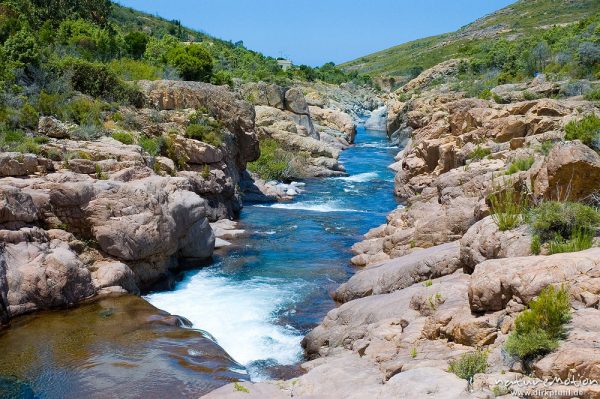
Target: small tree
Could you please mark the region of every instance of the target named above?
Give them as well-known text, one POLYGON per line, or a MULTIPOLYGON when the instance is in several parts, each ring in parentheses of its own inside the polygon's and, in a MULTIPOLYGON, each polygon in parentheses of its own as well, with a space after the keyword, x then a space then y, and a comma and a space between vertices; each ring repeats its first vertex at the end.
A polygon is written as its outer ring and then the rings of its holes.
POLYGON ((187 46, 179 46, 170 51, 167 57, 170 64, 176 68, 179 74, 184 80, 197 81, 209 81, 212 74, 213 65, 211 55, 201 46, 196 44, 192 44, 187 46))
POLYGON ((125 47, 127 52, 132 58, 136 59, 140 59, 144 55, 149 39, 147 35, 141 32, 131 32, 124 36, 125 47))

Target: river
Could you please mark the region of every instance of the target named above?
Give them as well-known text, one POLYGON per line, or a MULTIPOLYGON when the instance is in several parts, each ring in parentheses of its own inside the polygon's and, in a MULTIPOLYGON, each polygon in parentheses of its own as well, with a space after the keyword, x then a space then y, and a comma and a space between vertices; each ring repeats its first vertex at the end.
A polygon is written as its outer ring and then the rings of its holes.
POLYGON ((274 376, 268 371, 276 366, 296 364, 302 360, 301 338, 312 328, 335 306, 329 294, 341 283, 347 280, 354 271, 348 262, 351 257, 350 247, 370 229, 384 223, 387 213, 397 206, 392 190, 394 173, 388 169, 398 151, 397 147, 389 145, 385 132, 369 131, 359 127, 355 145, 343 152, 340 159, 349 175, 348 177, 307 180, 304 192, 292 202, 267 205, 246 205, 241 213, 240 224, 250 234, 239 247, 229 251, 223 256, 217 256, 211 267, 189 272, 173 291, 152 294, 145 297, 156 307, 189 319, 195 327, 209 332, 234 359, 246 367, 253 381, 274 376))
POLYGON ((388 143, 385 133, 359 128, 356 144, 342 153, 341 160, 348 173, 348 177, 306 180, 305 191, 292 202, 266 205, 248 204, 241 213, 240 225, 250 234, 227 252, 217 254, 211 266, 187 272, 173 291, 150 293, 145 297, 153 306, 135 296, 110 297, 71 309, 40 312, 17 318, 0 335, 0 398, 127 398, 198 397, 228 382, 243 379, 285 378, 296 373, 304 355, 300 343, 303 335, 316 326, 334 305, 330 293, 355 272, 349 263, 351 256, 350 248, 368 230, 385 222, 386 214, 398 205, 393 195, 393 172, 387 168, 398 151, 388 143), (194 328, 178 328, 179 320, 155 308, 188 318, 194 328))

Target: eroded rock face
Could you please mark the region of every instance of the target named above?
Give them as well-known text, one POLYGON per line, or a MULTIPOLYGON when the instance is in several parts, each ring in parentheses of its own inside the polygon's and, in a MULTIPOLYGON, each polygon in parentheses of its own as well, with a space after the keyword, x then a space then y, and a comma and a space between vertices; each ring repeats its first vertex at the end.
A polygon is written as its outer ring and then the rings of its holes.
POLYGON ((205 108, 222 122, 236 136, 237 144, 236 148, 237 153, 235 158, 238 166, 243 168, 246 162, 250 162, 257 159, 259 155, 258 142, 254 130, 254 124, 255 114, 252 105, 240 99, 224 87, 198 82, 166 81, 140 81, 138 84, 146 96, 148 103, 161 110, 170 110, 192 108, 192 109, 205 108))

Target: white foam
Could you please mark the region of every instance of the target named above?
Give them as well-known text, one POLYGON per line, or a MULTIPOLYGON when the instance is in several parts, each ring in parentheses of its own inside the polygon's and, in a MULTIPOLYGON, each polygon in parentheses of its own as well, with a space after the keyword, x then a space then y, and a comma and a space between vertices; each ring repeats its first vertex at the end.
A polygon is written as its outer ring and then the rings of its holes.
POLYGON ((369 148, 389 149, 391 149, 398 148, 398 146, 394 146, 389 144, 390 143, 362 143, 360 144, 356 144, 356 147, 369 148))
POLYGON ((367 173, 363 173, 355 175, 344 177, 340 177, 336 179, 338 179, 351 182, 367 182, 378 178, 378 174, 375 172, 365 172, 367 173))
POLYGON ((302 352, 300 344, 302 334, 290 326, 282 326, 274 323, 274 313, 282 306, 294 297, 294 292, 301 292, 297 284, 289 284, 284 287, 275 280, 262 280, 236 281, 217 275, 215 269, 202 269, 192 276, 179 283, 176 290, 148 295, 146 299, 155 306, 170 313, 180 315, 190 320, 195 328, 209 331, 221 347, 240 363, 246 365, 254 361, 271 359, 282 365, 291 365, 301 360, 302 352))
POLYGON ((269 205, 253 205, 259 207, 267 207, 279 209, 302 210, 325 213, 334 212, 359 212, 361 213, 365 211, 350 209, 342 207, 338 201, 330 201, 326 202, 306 202, 284 203, 277 203, 269 205))

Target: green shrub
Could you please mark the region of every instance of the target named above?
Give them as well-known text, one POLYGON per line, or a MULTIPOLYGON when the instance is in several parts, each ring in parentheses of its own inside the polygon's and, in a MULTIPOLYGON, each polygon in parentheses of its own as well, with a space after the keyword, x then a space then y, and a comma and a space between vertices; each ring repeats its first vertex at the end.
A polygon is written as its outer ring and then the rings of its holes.
POLYGON ((101 180, 108 180, 108 175, 102 171, 102 170, 99 164, 95 164, 95 171, 96 179, 101 180))
POLYGON ((526 90, 526 91, 523 92, 523 96, 524 100, 531 101, 531 100, 535 100, 539 98, 536 94, 526 90))
POLYGON ((164 144, 164 140, 162 137, 156 138, 152 138, 145 136, 140 138, 138 143, 142 148, 145 151, 152 156, 156 156, 162 152, 164 144))
POLYGON ((92 124, 83 124, 78 127, 70 133, 71 137, 76 140, 88 141, 95 140, 105 135, 105 131, 100 126, 92 124))
POLYGON ((222 124, 217 120, 205 115, 205 110, 199 110, 190 116, 189 120, 189 124, 186 130, 186 136, 193 139, 218 147, 222 145, 222 124))
POLYGON ((600 118, 593 114, 589 114, 580 121, 570 121, 565 127, 566 136, 565 136, 566 140, 579 140, 585 144, 591 146, 600 133, 600 118))
POLYGON ((478 145, 475 148, 468 156, 468 159, 476 161, 476 160, 480 160, 491 154, 491 150, 488 148, 482 147, 478 145))
POLYGON ((195 81, 202 81, 209 82, 212 74, 213 65, 210 53, 200 45, 196 44, 191 44, 186 46, 180 45, 175 47, 167 53, 167 59, 170 65, 176 68, 178 73, 184 80, 195 81))
POLYGON ((12 130, 0 129, 0 151, 7 151, 38 154, 40 153, 40 149, 39 145, 34 138, 27 136, 24 132, 17 130, 12 130))
POLYGON ((507 340, 505 348, 509 354, 527 361, 539 355, 545 354, 557 348, 560 339, 565 337, 565 325, 571 318, 570 304, 568 291, 564 286, 558 289, 550 285, 541 291, 540 295, 529 303, 529 308, 517 316, 514 327, 507 340))
POLYGON ((289 170, 288 170, 291 157, 291 154, 281 149, 276 141, 271 139, 265 139, 260 141, 260 150, 261 154, 258 160, 255 161, 248 164, 248 169, 257 174, 263 179, 268 180, 286 180, 289 176, 289 170))
POLYGON ((144 55, 149 39, 145 33, 137 31, 133 31, 124 36, 125 47, 127 52, 132 58, 136 59, 140 59, 144 55))
POLYGON ((530 155, 530 157, 523 158, 519 158, 513 161, 506 172, 506 175, 510 175, 516 173, 520 171, 525 171, 529 170, 535 161, 534 157, 530 155))
POLYGON ((481 373, 485 373, 488 367, 487 359, 488 355, 487 351, 481 351, 477 351, 463 354, 457 359, 449 361, 449 367, 448 371, 454 373, 460 378, 464 379, 471 382, 475 374, 481 373))
POLYGON ((80 125, 102 126, 102 110, 103 106, 101 102, 81 96, 73 99, 67 103, 63 111, 65 118, 74 122, 80 125))
POLYGON ((492 98, 492 93, 490 89, 485 89, 481 91, 478 96, 480 99, 489 100, 492 98))
POLYGON ((117 59, 110 62, 108 66, 110 70, 125 80, 157 80, 162 78, 163 74, 163 69, 143 61, 128 59, 117 59))
POLYGON ((222 145, 222 140, 219 132, 210 126, 204 125, 191 124, 186 129, 186 136, 193 139, 204 142, 211 145, 218 147, 222 145))
POLYGON ((111 136, 112 136, 112 138, 124 144, 130 145, 134 143, 134 138, 132 134, 127 132, 114 132, 111 136))
POLYGON ((74 89, 93 97, 100 97, 110 101, 115 101, 130 104, 137 106, 141 106, 144 100, 141 92, 134 86, 123 81, 106 65, 98 63, 94 63, 79 59, 69 58, 61 65, 70 73, 72 85, 74 89))
POLYGON ((595 231, 583 228, 579 228, 574 230, 569 239, 565 239, 561 236, 557 234, 556 238, 550 241, 549 242, 549 254, 576 252, 591 248, 593 244, 593 239, 595 236, 595 231))
POLYGON ((29 103, 25 103, 21 109, 19 113, 19 122, 21 126, 27 128, 32 129, 36 129, 38 124, 39 119, 39 115, 35 108, 31 105, 29 103))
POLYGON ((205 164, 202 169, 200 173, 200 176, 204 179, 206 180, 207 179, 210 177, 210 168, 208 164, 205 164))
POLYGON ((185 169, 187 161, 187 156, 179 151, 178 150, 175 144, 175 139, 176 133, 170 133, 164 140, 164 155, 171 159, 179 170, 185 169))
POLYGON ((567 201, 563 202, 555 201, 547 201, 530 210, 527 216, 527 221, 531 228, 534 234, 538 235, 543 243, 544 242, 557 239, 557 235, 564 240, 569 240, 575 232, 583 230, 594 231, 600 224, 600 213, 593 207, 579 203, 567 201))
POLYGON ((527 199, 523 194, 515 190, 512 182, 508 182, 504 188, 495 186, 494 191, 488 198, 490 205, 490 210, 493 220, 501 231, 505 231, 513 229, 520 225, 523 220, 523 216, 527 207, 527 199))
POLYGON ((64 95, 60 94, 50 93, 44 92, 46 91, 41 91, 38 97, 37 106, 38 111, 43 115, 50 116, 48 115, 53 115, 59 118, 62 118, 64 113, 64 107, 66 101, 64 95))
POLYGON ((234 385, 234 390, 238 392, 249 393, 250 393, 250 390, 245 387, 237 382, 235 382, 234 385))
POLYGON ((539 255, 541 252, 541 240, 539 236, 537 235, 533 235, 530 247, 532 254, 537 255, 539 255))
POLYGON ((546 140, 541 143, 536 149, 537 151, 546 156, 547 156, 556 143, 550 140, 546 140))

